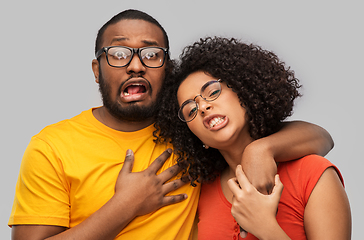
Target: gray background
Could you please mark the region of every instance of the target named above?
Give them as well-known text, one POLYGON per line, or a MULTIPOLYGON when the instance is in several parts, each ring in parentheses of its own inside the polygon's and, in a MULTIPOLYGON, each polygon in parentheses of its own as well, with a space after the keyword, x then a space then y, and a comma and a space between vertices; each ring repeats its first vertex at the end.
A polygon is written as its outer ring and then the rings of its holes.
POLYGON ((363 227, 364 201, 362 190, 363 149, 362 100, 364 49, 363 25, 364 21, 362 4, 358 1, 258 1, 260 2, 226 0, 222 1, 108 1, 4 1, 0 4, 1 44, 1 85, 0 89, 1 117, 0 143, 1 162, 0 235, 1 239, 10 239, 10 230, 7 225, 14 195, 14 190, 23 153, 31 137, 45 126, 76 115, 82 111, 101 104, 98 89, 91 70, 91 61, 94 55, 94 42, 97 31, 111 17, 124 9, 135 8, 145 11, 155 17, 165 28, 170 37, 172 57, 177 58, 183 47, 202 37, 209 35, 233 36, 249 42, 253 42, 273 51, 293 69, 304 86, 303 91, 304 96, 297 102, 294 115, 291 119, 299 119, 315 123, 327 129, 335 140, 335 148, 327 155, 328 159, 338 166, 343 174, 351 206, 353 219, 353 239, 364 239, 363 227))

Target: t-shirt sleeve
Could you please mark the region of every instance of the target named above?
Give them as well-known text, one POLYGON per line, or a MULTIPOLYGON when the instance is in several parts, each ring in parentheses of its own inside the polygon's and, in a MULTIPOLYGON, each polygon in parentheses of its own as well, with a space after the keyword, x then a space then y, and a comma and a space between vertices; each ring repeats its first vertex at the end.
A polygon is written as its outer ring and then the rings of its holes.
POLYGON ((24 224, 50 225, 69 227, 69 216, 70 212, 69 193, 69 187, 65 178, 61 162, 57 157, 52 148, 44 141, 36 137, 33 137, 24 154, 16 187, 15 196, 12 210, 8 226, 24 224))
POLYGON ((305 188, 303 192, 305 193, 304 199, 306 203, 307 203, 311 193, 322 175, 325 171, 327 169, 331 167, 333 167, 336 171, 343 185, 344 185, 343 177, 342 176, 338 168, 328 160, 327 159, 317 155, 310 155, 303 158, 301 164, 301 169, 300 173, 302 181, 302 187, 305 188))

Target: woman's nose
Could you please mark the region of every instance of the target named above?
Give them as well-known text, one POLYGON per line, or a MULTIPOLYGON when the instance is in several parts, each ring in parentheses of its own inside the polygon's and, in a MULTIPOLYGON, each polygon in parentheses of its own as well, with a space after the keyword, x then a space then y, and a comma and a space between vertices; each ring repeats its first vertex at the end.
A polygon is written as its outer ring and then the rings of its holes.
POLYGON ((211 102, 207 101, 201 97, 202 98, 199 98, 198 102, 197 102, 199 106, 199 111, 202 113, 200 114, 204 114, 208 111, 212 109, 212 105, 211 102))

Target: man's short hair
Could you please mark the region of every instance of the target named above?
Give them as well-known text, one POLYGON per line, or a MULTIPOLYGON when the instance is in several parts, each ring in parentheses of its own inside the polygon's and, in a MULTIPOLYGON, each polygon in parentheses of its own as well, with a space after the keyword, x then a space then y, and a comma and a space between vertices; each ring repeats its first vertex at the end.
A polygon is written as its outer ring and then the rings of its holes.
MULTIPOLYGON (((162 31, 164 36, 164 39, 166 46, 164 47, 169 48, 169 42, 167 34, 163 27, 162 27, 158 21, 151 16, 144 12, 137 10, 131 9, 120 12, 103 25, 98 32, 96 39, 95 48, 95 53, 100 49, 101 49, 102 45, 103 35, 108 26, 118 23, 119 21, 128 19, 128 20, 132 19, 137 20, 143 20, 151 23, 159 27, 162 31)), ((169 59, 169 55, 168 53, 168 57, 169 59)))

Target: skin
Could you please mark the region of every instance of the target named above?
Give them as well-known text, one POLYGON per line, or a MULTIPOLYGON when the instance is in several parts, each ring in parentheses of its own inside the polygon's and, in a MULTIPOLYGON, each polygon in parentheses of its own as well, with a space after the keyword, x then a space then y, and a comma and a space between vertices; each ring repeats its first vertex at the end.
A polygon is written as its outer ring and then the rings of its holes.
MULTIPOLYGON (((121 68, 109 67, 104 53, 100 59, 100 64, 95 58, 92 62, 92 68, 97 83, 99 83, 100 68, 102 69, 103 77, 107 80, 111 87, 111 96, 113 101, 118 103, 120 107, 127 107, 132 101, 134 105, 150 107, 152 101, 156 101, 157 94, 160 90, 165 76, 165 64, 160 68, 149 68, 144 66, 139 59, 137 55, 134 55, 132 61, 125 67, 121 68), (141 81, 149 81, 151 88, 145 94, 133 95, 126 97, 118 94, 118 90, 120 86, 126 83, 141 81)), ((104 34, 103 41, 103 46, 126 46, 134 48, 138 48, 150 46, 158 46, 165 47, 165 45, 162 31, 155 24, 140 20, 123 20, 116 24, 112 25, 107 28, 104 34)), ((122 121, 112 116, 106 107, 102 107, 94 110, 94 116, 101 122, 110 127, 120 131, 131 132, 139 130, 154 123, 153 118, 138 122, 122 121)))
MULTIPOLYGON (((240 165, 244 153, 253 142, 247 130, 247 124, 245 120, 245 110, 240 104, 238 96, 222 82, 222 91, 220 96, 210 103, 200 97, 196 98, 199 108, 196 118, 187 124, 191 131, 206 144, 219 150, 230 166, 221 174, 221 184, 223 192, 227 200, 232 203, 232 213, 236 220, 247 231, 252 233, 260 239, 290 239, 277 223, 275 216, 283 186, 277 175, 275 179, 275 187, 270 195, 263 195, 251 184, 240 165), (224 121, 211 128, 206 123, 213 116, 224 116, 224 121)), ((328 168, 323 174, 314 189, 305 208, 304 219, 305 229, 308 239, 351 239, 351 219, 349 203, 344 189, 334 168, 328 168)), ((188 99, 192 99, 199 94, 202 86, 214 78, 203 72, 196 72, 189 75, 180 85, 177 94, 179 105, 188 99)), ((292 145, 288 146, 285 154, 277 157, 284 159, 290 156, 289 150, 292 145)), ((310 149, 303 144, 303 149, 310 149)))
MULTIPOLYGON (((184 194, 171 196, 164 196, 168 193, 180 187, 184 184, 181 180, 176 180, 163 184, 177 174, 180 170, 176 165, 156 176, 156 173, 171 154, 170 148, 159 157, 143 172, 131 173, 134 157, 131 151, 127 152, 124 164, 117 179, 114 196, 102 207, 83 222, 75 227, 68 229, 58 226, 17 225, 12 227, 12 240, 25 239, 29 240, 48 239, 85 239, 90 240, 95 239, 113 239, 134 218, 154 211, 164 206, 182 201, 188 197, 184 194)), ((156 100, 157 95, 161 88, 165 73, 165 66, 153 69, 145 67, 135 55, 130 64, 122 68, 116 68, 108 66, 104 53, 98 63, 96 59, 92 61, 92 68, 98 84, 101 69, 104 78, 111 87, 111 99, 118 103, 120 107, 127 107, 129 102, 141 106, 150 106, 151 102, 156 100), (127 98, 118 95, 118 90, 122 83, 129 81, 148 81, 152 87, 144 94, 127 98)), ((156 25, 140 20, 123 20, 118 23, 110 26, 106 29, 103 41, 103 46, 116 45, 122 45, 134 48, 149 46, 158 46, 165 47, 162 31, 156 25)), ((104 106, 94 110, 93 114, 102 123, 111 128, 122 131, 136 131, 151 125, 155 120, 149 119, 133 122, 120 120, 114 117, 104 106)))

